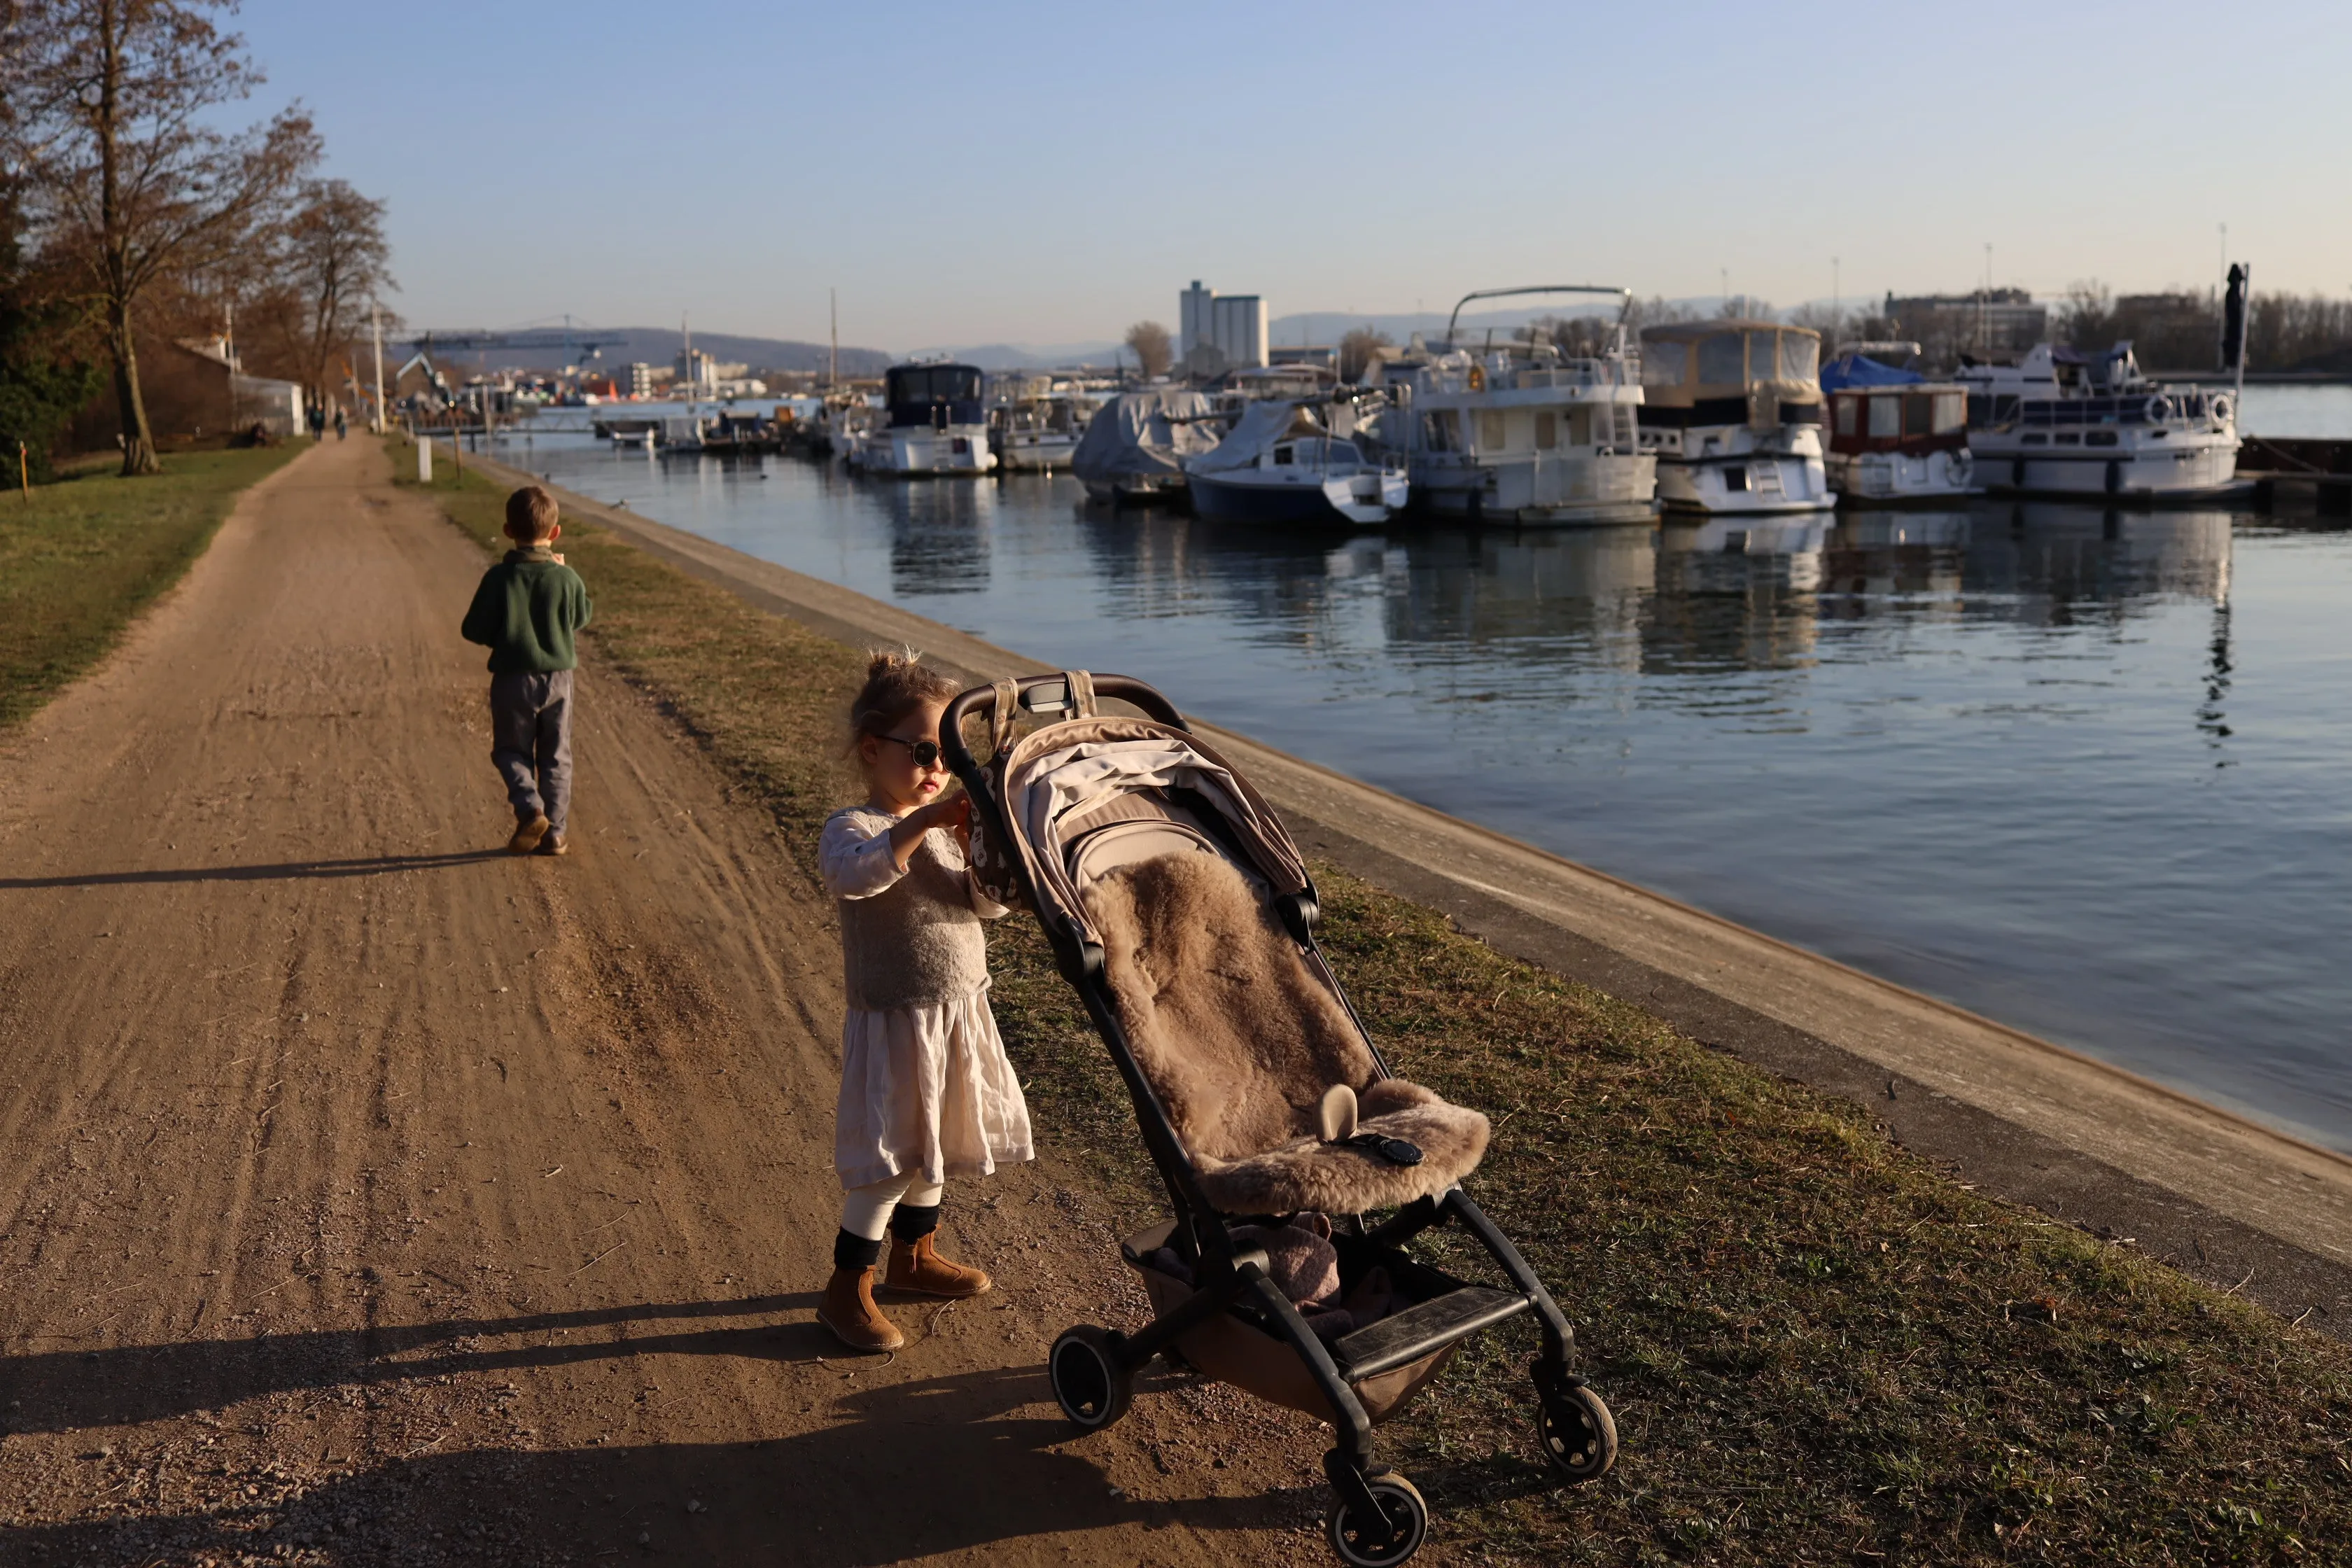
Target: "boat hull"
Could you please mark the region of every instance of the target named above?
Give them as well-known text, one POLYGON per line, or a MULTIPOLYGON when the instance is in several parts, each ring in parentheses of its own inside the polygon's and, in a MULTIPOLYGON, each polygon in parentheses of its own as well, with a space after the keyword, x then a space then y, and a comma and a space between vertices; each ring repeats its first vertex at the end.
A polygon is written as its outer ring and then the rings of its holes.
POLYGON ((1083 481, 1089 500, 1114 506, 1142 506, 1176 503, 1187 495, 1187 483, 1181 475, 1135 474, 1116 476, 1107 480, 1090 479, 1083 481))
POLYGON ((973 477, 992 471, 997 466, 983 426, 950 426, 945 427, 889 427, 867 432, 849 449, 848 464, 858 471, 888 477, 973 477))
POLYGON ((1969 454, 1964 450, 1920 453, 1893 451, 1855 454, 1831 453, 1825 461, 1827 477, 1840 504, 1880 506, 1948 500, 1983 493, 1969 454))
POLYGON ((1424 454, 1413 462, 1412 481, 1416 503, 1434 516, 1525 526, 1564 527, 1643 524, 1656 521, 1657 459, 1648 455, 1612 455, 1496 462, 1452 454, 1424 454))
POLYGON ((2226 493, 2235 488, 2238 443, 2234 433, 2138 443, 2129 447, 2066 449, 2049 447, 2027 447, 2014 438, 2003 441, 1989 434, 1971 437, 1977 450, 1979 474, 1991 493, 2006 495, 2095 498, 2143 501, 2204 499, 2226 493))
POLYGON ((1253 482, 1196 473, 1190 479, 1191 502, 1195 514, 1209 520, 1303 523, 1343 523, 1372 527, 1386 522, 1404 500, 1408 488, 1401 476, 1373 474, 1291 482, 1253 482))
POLYGON ((1069 468, 1076 447, 1076 437, 1059 433, 1038 435, 1018 433, 999 438, 997 456, 999 466, 1006 471, 1054 471, 1069 468))
POLYGON ((1658 470, 1658 493, 1661 505, 1667 512, 1715 515, 1789 515, 1832 509, 1838 498, 1828 488, 1825 468, 1821 458, 1751 452, 1737 458, 1689 459, 1661 458, 1658 470))

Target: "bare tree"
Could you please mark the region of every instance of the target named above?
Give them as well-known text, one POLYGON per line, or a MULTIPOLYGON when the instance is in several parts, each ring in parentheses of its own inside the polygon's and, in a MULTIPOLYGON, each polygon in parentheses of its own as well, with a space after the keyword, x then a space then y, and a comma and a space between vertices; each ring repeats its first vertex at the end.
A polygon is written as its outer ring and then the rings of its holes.
POLYGON ((393 282, 388 268, 390 248, 382 226, 386 204, 362 195, 342 180, 308 182, 284 231, 284 274, 289 284, 301 292, 303 378, 315 393, 326 388, 330 361, 362 332, 367 303, 393 282))
POLYGON ((1165 374, 1172 363, 1172 346, 1170 332, 1158 322, 1147 320, 1136 322, 1129 329, 1124 341, 1127 347, 1135 356, 1143 375, 1147 380, 1165 374))
POLYGON ((221 0, 19 0, 0 42, 0 154, 22 173, 40 241, 78 263, 80 302, 99 321, 120 407, 125 474, 153 472, 159 466, 139 382, 135 329, 142 299, 157 282, 178 270, 216 265, 262 230, 320 149, 310 121, 298 107, 235 134, 212 128, 210 110, 247 98, 262 79, 242 53, 242 39, 215 26, 212 15, 231 8, 221 0))
POLYGON ((1359 327, 1350 330, 1342 336, 1338 346, 1338 374, 1342 382, 1350 383, 1359 382, 1377 357, 1379 349, 1392 345, 1392 340, 1385 333, 1368 327, 1359 327))

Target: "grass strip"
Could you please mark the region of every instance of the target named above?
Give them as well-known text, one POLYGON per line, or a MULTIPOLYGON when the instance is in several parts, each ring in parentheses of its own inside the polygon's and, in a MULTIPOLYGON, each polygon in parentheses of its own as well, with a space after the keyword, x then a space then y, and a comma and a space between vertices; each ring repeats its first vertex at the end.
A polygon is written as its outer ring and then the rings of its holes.
POLYGON ((112 648, 133 616, 177 581, 206 547, 239 492, 281 467, 304 447, 288 442, 271 448, 173 453, 161 474, 126 479, 114 472, 115 458, 80 467, 58 482, 23 493, 0 492, 0 731, 17 725, 112 648))
MULTIPOLYGON (((1624 1447, 1615 1474, 1591 1489, 1555 1491, 1530 1436, 1532 1332, 1484 1335, 1383 1436, 1385 1457, 1422 1485, 1438 1516, 1432 1558, 1496 1563, 2314 1563, 2344 1561, 2352 1534, 2352 1368, 2342 1347, 2121 1247, 1972 1192, 1894 1144, 1863 1110, 1708 1050, 1639 1008, 1496 952, 1425 910, 1318 864, 1330 957, 1396 1069, 1495 1118, 1497 1135, 1471 1189, 1552 1284, 1579 1326, 1585 1369, 1616 1409, 1624 1447)), ((863 658, 590 527, 564 539, 596 598, 595 654, 665 701, 737 784, 767 807, 805 862, 824 814, 856 791, 841 760, 841 721, 863 658)), ((1042 1142, 1095 1179, 1125 1217, 1150 1217, 1155 1184, 1116 1078, 1032 922, 1009 920, 992 935, 995 1010, 1028 1089, 1042 1142)), ((499 496, 473 477, 441 486, 453 520, 494 547, 499 496)), ((1470 1271, 1472 1250, 1439 1237, 1429 1249, 1470 1271)))

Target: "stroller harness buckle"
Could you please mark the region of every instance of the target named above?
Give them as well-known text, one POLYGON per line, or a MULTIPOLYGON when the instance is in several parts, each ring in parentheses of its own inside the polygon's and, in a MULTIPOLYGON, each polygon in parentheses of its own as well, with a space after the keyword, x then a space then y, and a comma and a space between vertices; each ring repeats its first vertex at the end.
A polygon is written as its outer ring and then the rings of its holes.
POLYGON ((1424 1156, 1421 1148, 1410 1141, 1372 1132, 1360 1132, 1339 1142, 1341 1145, 1365 1151, 1398 1166, 1413 1166, 1421 1163, 1424 1156))

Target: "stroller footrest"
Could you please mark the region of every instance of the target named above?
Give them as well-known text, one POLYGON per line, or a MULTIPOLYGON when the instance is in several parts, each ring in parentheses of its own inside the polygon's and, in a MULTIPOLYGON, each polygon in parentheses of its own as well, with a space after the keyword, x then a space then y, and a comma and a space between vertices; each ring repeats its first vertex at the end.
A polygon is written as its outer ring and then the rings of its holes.
POLYGON ((1530 1309, 1529 1300, 1516 1293, 1481 1287, 1465 1287, 1416 1304, 1334 1341, 1329 1349, 1339 1368, 1350 1381, 1366 1378, 1410 1363, 1530 1309))

